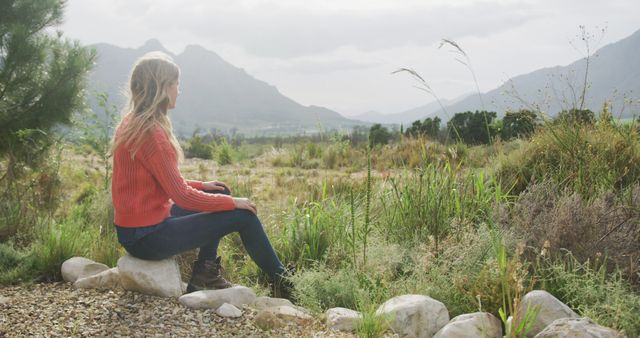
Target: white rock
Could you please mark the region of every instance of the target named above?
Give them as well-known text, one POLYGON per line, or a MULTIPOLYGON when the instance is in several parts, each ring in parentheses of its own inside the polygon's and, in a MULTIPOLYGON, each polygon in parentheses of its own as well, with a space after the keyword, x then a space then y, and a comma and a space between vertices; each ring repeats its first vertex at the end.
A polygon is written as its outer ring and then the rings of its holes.
POLYGON ((173 258, 157 261, 152 261, 142 260, 128 255, 121 257, 118 261, 118 266, 121 283, 124 289, 151 295, 166 297, 179 297, 182 293, 182 284, 180 272, 177 261, 173 258))
POLYGON ((1 296, 0 297, 0 305, 4 305, 9 303, 11 299, 7 297, 1 296))
POLYGON ((601 326, 596 324, 588 318, 562 318, 557 320, 556 320, 535 336, 535 338, 615 338, 622 338, 623 334, 615 330, 601 326))
POLYGON ((355 331, 362 316, 360 312, 345 308, 339 307, 329 309, 325 312, 326 318, 326 323, 328 328, 333 330, 342 331, 348 332, 355 331))
MULTIPOLYGON (((540 310, 534 321, 530 329, 527 333, 527 337, 532 338, 555 320, 563 318, 578 318, 579 316, 565 304, 546 291, 542 290, 535 290, 528 293, 523 297, 518 310, 518 317, 520 320, 525 317, 528 307, 530 311, 540 310)), ((513 325, 518 325, 515 321, 513 325)))
POLYGON ((242 311, 232 304, 224 303, 216 310, 216 314, 220 316, 230 318, 234 318, 241 317, 242 315, 242 311))
POLYGON ((402 336, 410 336, 418 338, 431 337, 449 321, 449 314, 444 304, 427 296, 421 295, 402 295, 390 299, 380 306, 376 313, 379 316, 385 316, 390 322, 389 324, 394 331, 402 336))
POLYGON ((286 323, 294 323, 303 326, 308 324, 313 321, 313 317, 295 307, 288 306, 284 305, 285 306, 279 306, 268 308, 259 312, 259 313, 263 312, 267 313, 272 314, 277 318, 282 321, 286 323))
POLYGON ((264 296, 260 296, 255 299, 251 306, 252 307, 257 310, 262 310, 273 307, 282 306, 288 306, 295 307, 288 299, 278 298, 273 298, 264 296))
POLYGON ((450 322, 437 332, 434 338, 474 338, 478 337, 493 338, 499 338, 503 336, 502 333, 501 321, 490 313, 478 312, 474 313, 460 315, 452 319, 450 322))
POLYGON ((120 275, 117 267, 100 272, 97 274, 82 278, 78 279, 73 285, 77 288, 94 289, 115 289, 121 286, 120 279, 120 275))
POLYGON ((62 263, 61 269, 61 273, 64 280, 68 282, 73 283, 78 279, 90 276, 101 272, 109 269, 109 267, 103 264, 94 262, 95 261, 82 257, 73 257, 62 263))
POLYGON ((179 302, 184 305, 191 308, 210 308, 215 309, 219 308, 222 304, 227 303, 231 304, 239 308, 245 305, 252 304, 256 298, 255 292, 251 289, 244 286, 236 286, 226 289, 198 291, 183 295, 179 298, 179 302))

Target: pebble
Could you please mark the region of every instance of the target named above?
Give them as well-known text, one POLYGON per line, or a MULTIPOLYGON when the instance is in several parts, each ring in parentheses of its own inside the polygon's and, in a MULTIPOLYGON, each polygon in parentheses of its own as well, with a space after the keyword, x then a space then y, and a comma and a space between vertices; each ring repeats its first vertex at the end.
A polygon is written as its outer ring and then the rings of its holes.
MULTIPOLYGON (((0 337, 29 336, 108 336, 153 337, 175 336, 182 337, 207 336, 242 337, 265 337, 265 332, 254 324, 255 310, 245 307, 241 318, 226 318, 216 315, 214 309, 191 309, 181 305, 174 299, 149 296, 123 290, 105 291, 89 289, 74 289, 70 283, 45 283, 29 285, 0 287, 0 297, 9 299, 2 307, 0 319, 0 337)), ((289 325, 271 330, 267 336, 278 337, 357 337, 329 331, 320 320, 315 320, 311 325, 303 327, 289 325)))

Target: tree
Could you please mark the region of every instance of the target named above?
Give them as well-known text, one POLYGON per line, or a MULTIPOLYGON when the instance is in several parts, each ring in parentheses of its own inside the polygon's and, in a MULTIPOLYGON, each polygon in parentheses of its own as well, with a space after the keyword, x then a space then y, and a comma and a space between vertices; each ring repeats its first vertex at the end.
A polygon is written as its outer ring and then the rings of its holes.
POLYGON ((62 38, 62 32, 50 35, 51 28, 61 23, 65 0, 3 0, 0 4, 0 136, 0 159, 6 160, 6 172, 2 174, 2 179, 19 176, 19 169, 25 166, 36 167, 52 141, 50 135, 53 128, 60 124, 69 124, 72 113, 82 105, 83 99, 84 78, 93 63, 96 53, 83 48, 76 42, 71 42, 62 38))
POLYGON ((595 116, 594 112, 588 109, 571 109, 569 110, 565 110, 561 111, 558 115, 557 120, 566 122, 570 123, 581 124, 591 124, 595 123, 595 116))
POLYGON ((413 122, 411 126, 406 131, 406 135, 414 136, 429 136, 434 138, 437 137, 440 130, 440 126, 441 120, 438 116, 433 118, 427 118, 423 121, 417 120, 413 122))
POLYGON ((387 128, 382 126, 381 124, 374 124, 369 131, 369 143, 371 147, 373 147, 379 144, 383 145, 388 143, 391 138, 391 135, 387 128))
POLYGON ((532 134, 534 131, 538 122, 538 116, 535 112, 528 110, 520 110, 516 112, 506 112, 506 113, 503 119, 503 124, 501 132, 501 136, 503 140, 507 140, 514 138, 526 137, 532 134))
POLYGON ((76 121, 74 121, 74 125, 80 132, 82 142, 88 146, 98 157, 98 160, 103 170, 103 189, 108 191, 111 180, 111 173, 112 167, 110 157, 110 148, 111 138, 117 125, 118 117, 118 110, 116 106, 109 102, 109 97, 108 93, 102 92, 96 93, 96 98, 98 105, 102 110, 102 115, 90 109, 85 112, 79 112, 76 117, 76 121))
POLYGON ((449 134, 467 144, 489 144, 491 140, 496 134, 496 129, 493 122, 497 115, 496 112, 478 111, 472 112, 469 111, 461 113, 456 113, 452 119, 447 123, 447 127, 449 134))

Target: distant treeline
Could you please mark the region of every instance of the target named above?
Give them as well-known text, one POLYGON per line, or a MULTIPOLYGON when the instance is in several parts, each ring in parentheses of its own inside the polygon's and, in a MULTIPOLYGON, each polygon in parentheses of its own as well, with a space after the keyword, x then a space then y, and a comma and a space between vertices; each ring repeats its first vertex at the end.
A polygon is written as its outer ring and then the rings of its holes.
MULTIPOLYGON (((556 123, 561 120, 579 123, 595 123, 596 115, 593 111, 586 109, 573 109, 561 111, 554 119, 544 119, 540 113, 529 110, 520 110, 506 113, 502 119, 497 119, 497 113, 493 111, 469 111, 456 113, 444 126, 440 117, 429 118, 414 121, 406 130, 403 125, 390 127, 375 123, 372 127, 362 126, 355 126, 348 132, 336 130, 331 130, 297 135, 279 136, 253 136, 249 137, 237 132, 228 133, 218 130, 205 131, 201 130, 196 130, 191 137, 184 139, 187 157, 199 157, 203 154, 210 154, 210 148, 217 144, 227 144, 235 148, 243 144, 273 144, 274 148, 279 148, 286 144, 297 144, 309 142, 316 143, 334 140, 348 142, 353 146, 369 143, 370 146, 382 145, 398 140, 402 137, 424 137, 444 143, 459 142, 469 145, 489 144, 498 138, 505 141, 517 138, 526 138, 533 134, 535 130, 546 123, 556 123)), ((606 106, 600 114, 600 118, 613 119, 606 106)))

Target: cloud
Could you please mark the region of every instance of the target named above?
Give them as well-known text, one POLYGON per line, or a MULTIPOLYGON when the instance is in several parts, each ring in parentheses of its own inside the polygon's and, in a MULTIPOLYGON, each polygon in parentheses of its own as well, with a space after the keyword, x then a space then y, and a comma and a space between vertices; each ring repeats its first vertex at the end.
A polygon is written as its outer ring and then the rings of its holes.
POLYGON ((372 6, 363 5, 362 9, 346 9, 328 6, 315 6, 299 7, 293 3, 266 1, 205 1, 187 0, 179 3, 166 0, 151 1, 145 0, 132 7, 131 1, 114 0, 113 7, 117 16, 135 19, 136 25, 145 32, 157 32, 157 38, 163 41, 163 35, 196 37, 199 41, 207 41, 212 44, 233 44, 239 46, 249 53, 258 57, 291 58, 328 53, 342 47, 354 47, 364 51, 374 51, 411 45, 422 46, 430 45, 444 37, 459 38, 469 36, 486 36, 521 24, 536 17, 528 4, 494 3, 484 2, 452 6, 443 4, 436 6, 400 5, 372 6))
POLYGON ((343 60, 323 61, 317 60, 319 61, 296 61, 284 67, 283 71, 294 73, 319 73, 324 74, 332 72, 339 72, 359 70, 367 69, 379 66, 381 63, 369 62, 358 62, 350 60, 343 60))

